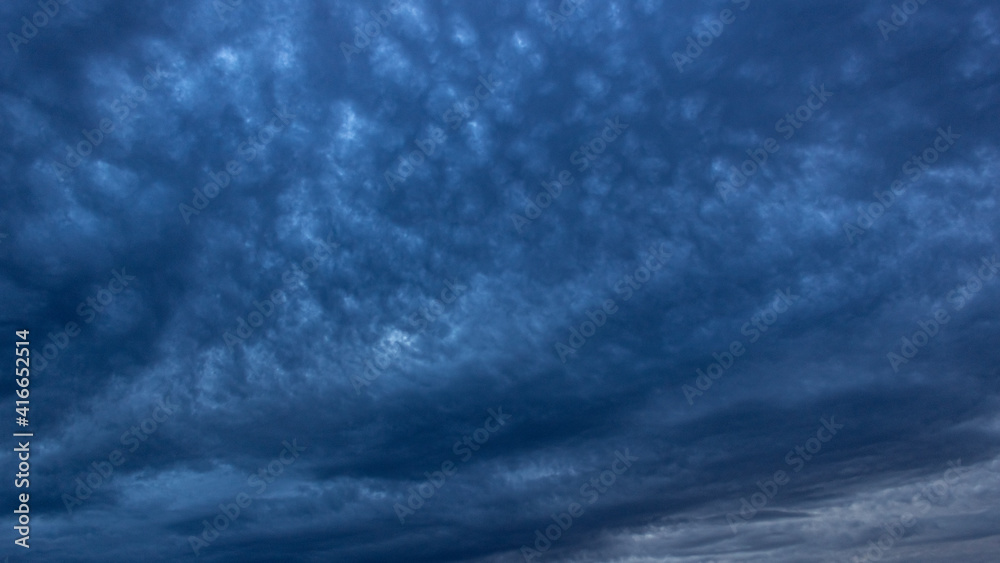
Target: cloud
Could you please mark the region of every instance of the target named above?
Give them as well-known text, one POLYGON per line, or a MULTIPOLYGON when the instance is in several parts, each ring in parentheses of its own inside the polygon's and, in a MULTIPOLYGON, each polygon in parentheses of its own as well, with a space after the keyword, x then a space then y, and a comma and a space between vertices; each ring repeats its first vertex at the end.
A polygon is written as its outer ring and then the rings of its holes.
MULTIPOLYGON (((1000 12, 987 2, 926 2, 885 39, 879 21, 893 18, 893 3, 877 1, 531 2, 466 5, 420 1, 360 3, 229 2, 222 18, 211 2, 66 3, 37 36, 0 54, 0 172, 8 193, 0 217, 0 286, 7 334, 30 328, 36 370, 31 380, 33 557, 51 561, 174 560, 193 556, 192 536, 204 561, 524 561, 521 547, 533 543, 627 449, 636 459, 537 560, 582 562, 849 561, 910 510, 916 523, 890 547, 887 556, 928 563, 995 554, 1000 443, 996 357, 1000 286, 978 273, 997 248, 996 74, 1000 12), (512 418, 467 460, 453 450, 499 405, 512 418), (727 520, 781 469, 790 478, 734 535, 727 520), (846 426, 797 472, 785 457, 813 438, 829 416, 846 426), (395 507, 456 458, 455 472, 401 524, 395 507), (950 317, 905 363, 888 360, 940 309, 950 317), (64 500, 94 472, 102 478, 85 502, 69 511, 64 500), (100 475, 112 452, 132 447, 137 425, 144 439, 110 475, 100 475), (165 396, 177 407, 153 432, 141 428, 165 396), (213 521, 242 495, 252 498, 220 531, 213 521), (932 487, 957 459, 965 469, 940 495, 932 487), (136 278, 105 304, 115 270, 136 278), (670 249, 660 269, 641 273, 654 247, 670 249), (279 460, 288 442, 306 448, 292 465, 279 460), (934 148, 942 128, 957 135, 946 151, 934 148), (696 56, 684 52, 701 33, 707 43, 696 56), (207 540, 205 520, 220 534, 207 540)), ((15 34, 37 5, 0 7, 0 20, 15 34)))

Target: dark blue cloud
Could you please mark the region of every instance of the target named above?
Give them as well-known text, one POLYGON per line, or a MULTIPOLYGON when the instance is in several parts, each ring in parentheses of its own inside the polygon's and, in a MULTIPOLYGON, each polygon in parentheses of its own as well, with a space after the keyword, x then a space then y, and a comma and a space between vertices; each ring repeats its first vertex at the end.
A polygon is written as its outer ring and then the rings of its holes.
POLYGON ((11 561, 619 561, 632 563, 730 561, 987 561, 997 550, 998 404, 997 125, 1000 10, 986 1, 790 1, 634 2, 537 1, 508 3, 244 1, 119 3, 45 0, 0 7, 8 44, 0 53, 0 174, 8 191, 0 215, 0 286, 5 334, 31 330, 31 490, 8 483, 8 498, 30 491, 31 549, 8 543, 11 561))

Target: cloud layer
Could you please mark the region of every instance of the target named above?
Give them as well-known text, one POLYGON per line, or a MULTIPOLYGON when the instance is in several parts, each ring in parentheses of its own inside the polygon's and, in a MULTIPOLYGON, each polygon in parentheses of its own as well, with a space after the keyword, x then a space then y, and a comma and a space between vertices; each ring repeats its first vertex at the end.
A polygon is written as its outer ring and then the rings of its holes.
POLYGON ((1000 8, 983 0, 917 1, 509 2, 114 2, 74 0, 33 21, 41 4, 16 1, 0 8, 10 47, 0 53, 0 173, 7 191, 0 219, 0 285, 5 333, 31 329, 32 548, 6 548, 14 561, 565 562, 850 561, 986 561, 999 550, 1000 432, 997 351, 1000 309, 997 216, 1000 8))

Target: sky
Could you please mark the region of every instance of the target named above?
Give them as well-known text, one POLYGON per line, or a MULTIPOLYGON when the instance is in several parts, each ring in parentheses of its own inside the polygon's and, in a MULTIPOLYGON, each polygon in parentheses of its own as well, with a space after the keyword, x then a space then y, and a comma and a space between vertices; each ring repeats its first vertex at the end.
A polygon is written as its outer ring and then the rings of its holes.
POLYGON ((329 0, 16 0, 0 6, 0 179, 0 322, 8 366, 29 349, 30 373, 3 386, 10 436, 5 445, 6 562, 129 562, 798 563, 994 561, 1000 548, 1000 264, 998 260, 1000 5, 984 0, 531 0, 527 1, 329 0))

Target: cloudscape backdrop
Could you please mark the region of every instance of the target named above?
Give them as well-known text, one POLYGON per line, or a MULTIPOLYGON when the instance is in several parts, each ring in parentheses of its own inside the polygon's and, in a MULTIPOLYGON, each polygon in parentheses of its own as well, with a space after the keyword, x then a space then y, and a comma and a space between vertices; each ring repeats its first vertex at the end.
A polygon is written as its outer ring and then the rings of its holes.
POLYGON ((171 1, 34 0, 4 2, 0 15, 6 43, 0 51, 0 294, 7 363, 14 366, 15 331, 30 330, 30 409, 27 427, 16 426, 14 378, 3 387, 9 432, 31 432, 30 489, 15 487, 17 437, 4 442, 6 554, 10 561, 405 562, 709 563, 713 562, 994 561, 1000 549, 1000 351, 998 234, 1000 7, 986 0, 552 0, 461 2, 450 0, 259 0, 171 1), (14 544, 18 493, 30 493, 30 548, 14 544))

